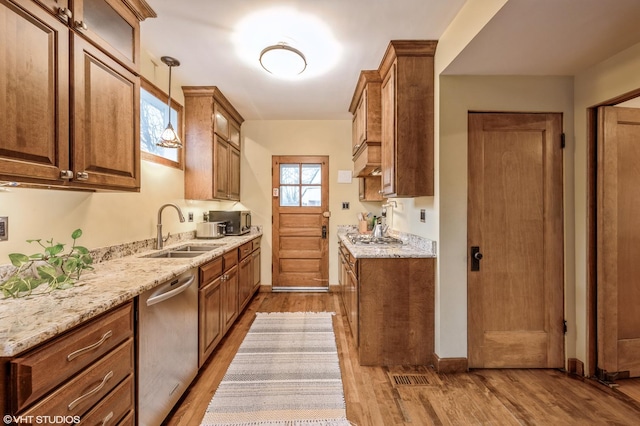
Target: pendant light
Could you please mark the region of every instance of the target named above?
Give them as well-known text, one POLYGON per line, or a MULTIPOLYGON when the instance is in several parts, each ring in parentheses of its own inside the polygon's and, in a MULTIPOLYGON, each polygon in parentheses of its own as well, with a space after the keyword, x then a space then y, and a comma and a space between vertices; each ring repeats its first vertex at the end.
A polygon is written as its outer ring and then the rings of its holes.
POLYGON ((166 148, 181 148, 183 144, 171 123, 171 71, 172 67, 181 65, 177 59, 167 56, 161 57, 161 61, 169 67, 169 73, 168 106, 168 125, 162 133, 160 139, 156 144, 157 145, 166 148))

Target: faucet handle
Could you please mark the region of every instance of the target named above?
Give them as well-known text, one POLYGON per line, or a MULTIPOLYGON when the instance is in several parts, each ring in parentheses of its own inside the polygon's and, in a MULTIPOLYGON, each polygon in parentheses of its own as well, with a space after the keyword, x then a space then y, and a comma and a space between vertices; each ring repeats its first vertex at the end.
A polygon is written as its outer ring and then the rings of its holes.
POLYGON ((167 238, 162 238, 163 243, 164 242, 168 242, 167 241, 170 237, 171 234, 170 233, 169 231, 166 237, 167 238))

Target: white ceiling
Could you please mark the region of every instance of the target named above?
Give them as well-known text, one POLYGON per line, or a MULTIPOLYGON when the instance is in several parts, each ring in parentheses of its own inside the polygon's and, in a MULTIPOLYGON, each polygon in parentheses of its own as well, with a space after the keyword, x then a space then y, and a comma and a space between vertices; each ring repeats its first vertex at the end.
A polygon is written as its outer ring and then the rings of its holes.
MULTIPOLYGON (((159 16, 142 22, 142 45, 153 59, 166 55, 180 59, 181 66, 173 69, 173 75, 185 85, 216 85, 246 119, 350 119, 348 108, 360 70, 377 68, 389 41, 393 39, 439 39, 466 0, 235 0, 231 1, 193 0, 146 0, 159 16), (287 6, 305 13, 314 15, 328 26, 342 47, 342 53, 336 66, 330 71, 318 77, 294 81, 277 80, 258 67, 248 65, 236 54, 232 38, 237 24, 250 13, 274 6, 287 6)), ((612 55, 640 41, 640 0, 510 0, 444 72, 450 74, 571 75, 612 55)))

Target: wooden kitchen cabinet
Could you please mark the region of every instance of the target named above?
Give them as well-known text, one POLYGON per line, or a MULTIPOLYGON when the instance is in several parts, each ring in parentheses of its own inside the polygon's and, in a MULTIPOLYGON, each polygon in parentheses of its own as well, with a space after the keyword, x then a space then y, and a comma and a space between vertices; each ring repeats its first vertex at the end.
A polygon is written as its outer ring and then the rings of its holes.
POLYGON ((240 259, 239 270, 239 311, 241 312, 247 305, 259 287, 260 279, 260 244, 261 236, 246 243, 239 247, 238 251, 240 259))
POLYGON ((238 250, 233 250, 223 255, 224 263, 224 270, 222 280, 222 321, 224 333, 226 333, 233 324, 239 313, 238 309, 239 295, 238 288, 239 284, 238 269, 238 250))
POLYGON ((203 200, 240 200, 240 128, 244 120, 216 86, 183 86, 185 101, 185 198, 203 200))
MULTIPOLYGON (((112 409, 109 402, 113 392, 120 392, 132 396, 135 388, 133 325, 133 302, 127 303, 33 349, 9 361, 9 372, 10 382, 7 389, 10 412, 14 415, 31 416, 56 416, 63 415, 83 417, 89 410, 98 411, 108 408, 112 409)), ((129 397, 129 403, 120 404, 121 417, 134 410, 133 397, 129 397)))
POLYGON ((383 197, 405 197, 432 196, 434 192, 434 78, 433 63, 437 41, 403 40, 391 41, 379 67, 379 72, 382 78, 381 95, 382 162, 381 166, 383 197))
POLYGON ((372 172, 379 171, 381 164, 381 77, 378 71, 361 71, 350 106, 349 111, 353 114, 352 129, 352 153, 354 165, 354 176, 359 177, 369 176, 372 172))
POLYGON ((253 251, 251 255, 252 257, 252 270, 253 292, 258 291, 261 281, 261 237, 257 237, 252 242, 252 247, 253 251))
POLYGON ((8 101, 0 103, 0 122, 5 132, 0 160, 0 180, 14 180, 22 183, 84 189, 104 189, 139 190, 139 78, 138 74, 139 42, 139 20, 156 15, 143 0, 126 3, 120 0, 53 1, 10 0, 0 4, 0 19, 7 24, 0 27, 0 38, 6 41, 5 60, 0 61, 0 90, 8 101), (131 31, 123 33, 119 25, 111 26, 113 17, 125 22, 131 31), (84 28, 76 18, 86 16, 95 26, 84 28), (125 42, 118 43, 112 38, 122 38, 124 34, 125 42))
POLYGON ((381 201, 384 199, 381 193, 381 176, 367 176, 369 177, 358 178, 359 182, 359 201, 381 201))
POLYGON ((222 320, 222 287, 223 257, 220 256, 208 262, 204 265, 200 266, 199 277, 199 349, 198 364, 200 368, 211 354, 223 336, 224 330, 222 320))
POLYGON ((430 364, 434 348, 434 288, 435 258, 357 258, 340 242, 339 249, 340 270, 339 274, 341 298, 355 344, 358 349, 359 365, 426 365, 430 364))

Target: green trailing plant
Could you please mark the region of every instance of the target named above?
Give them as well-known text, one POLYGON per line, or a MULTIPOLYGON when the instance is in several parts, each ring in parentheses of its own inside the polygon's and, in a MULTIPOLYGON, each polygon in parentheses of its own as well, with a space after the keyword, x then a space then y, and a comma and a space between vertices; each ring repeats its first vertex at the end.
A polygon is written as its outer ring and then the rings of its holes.
POLYGON ((35 289, 40 288, 37 293, 44 293, 59 289, 66 289, 74 286, 75 282, 79 279, 82 272, 86 270, 93 270, 92 264, 93 260, 87 248, 76 244, 76 240, 82 236, 82 229, 76 229, 71 235, 73 242, 69 252, 64 252, 64 244, 58 243, 54 244, 53 239, 48 240, 43 243, 41 239, 27 240, 28 243, 36 243, 43 248, 43 252, 28 256, 21 253, 13 253, 9 254, 10 261, 17 269, 7 280, 0 284, 0 288, 5 298, 10 297, 16 298, 32 294, 35 289), (43 291, 42 285, 47 285, 43 291))

